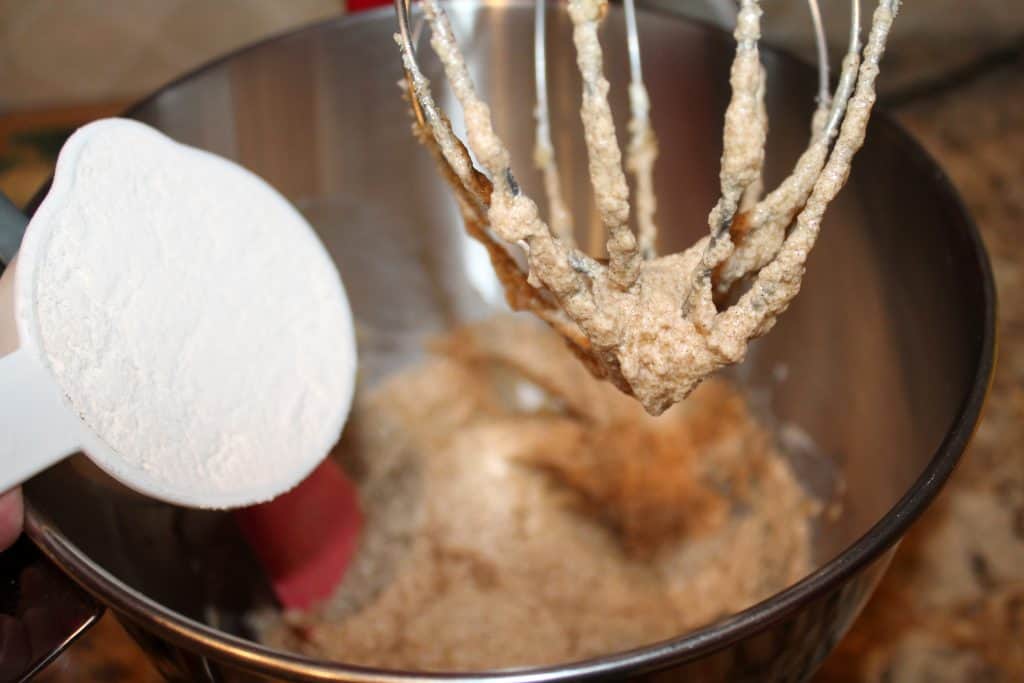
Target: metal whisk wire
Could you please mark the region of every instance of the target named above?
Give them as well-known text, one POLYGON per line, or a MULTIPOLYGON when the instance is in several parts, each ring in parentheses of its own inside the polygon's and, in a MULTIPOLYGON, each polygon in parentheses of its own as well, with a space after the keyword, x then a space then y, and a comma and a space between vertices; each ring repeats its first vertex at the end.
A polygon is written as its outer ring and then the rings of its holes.
POLYGON ((656 415, 685 397, 712 372, 743 360, 749 341, 767 333, 799 291, 806 260, 818 236, 824 212, 846 182, 854 155, 863 143, 875 95, 875 79, 900 0, 878 0, 862 56, 859 0, 852 0, 850 43, 835 90, 829 98, 822 86, 829 80, 823 27, 816 0, 808 0, 819 53, 819 89, 808 145, 784 180, 766 194, 763 175, 769 118, 765 98, 768 72, 760 57, 762 0, 740 0, 734 33, 736 48, 729 79, 732 94, 724 116, 719 198, 708 217, 709 235, 683 252, 659 255, 655 248, 653 169, 658 147, 649 119, 649 100, 642 79, 635 7, 625 0, 626 39, 630 58, 630 141, 626 155, 617 139, 599 33, 610 0, 569 0, 568 11, 582 84, 581 117, 600 232, 591 236, 591 245, 604 244, 605 260, 576 249, 570 219, 561 196, 553 149, 546 86, 545 7, 538 6, 535 17, 538 100, 535 162, 543 173, 551 216, 545 222, 535 201, 522 191, 511 174, 511 152, 496 131, 490 108, 478 93, 441 0, 423 0, 424 13, 431 30, 430 45, 442 63, 447 81, 464 114, 472 156, 435 103, 416 58, 410 22, 411 0, 395 0, 399 27, 398 42, 417 120, 416 133, 436 157, 462 208, 467 229, 485 245, 512 308, 533 311, 559 331, 596 376, 609 380, 656 415), (743 280, 748 288, 729 306, 718 299, 743 280), (636 231, 631 227, 631 192, 625 170, 635 176, 636 231), (504 247, 515 244, 523 248, 524 262, 516 261, 504 247))
MULTIPOLYGON (((397 41, 404 57, 407 53, 410 57, 411 69, 407 66, 407 78, 410 94, 414 94, 412 81, 416 74, 422 75, 415 57, 415 47, 410 22, 411 0, 394 0, 398 28, 397 41), (411 79, 408 74, 411 70, 413 77, 411 79)), ((420 123, 427 124, 423 111, 423 104, 418 97, 413 96, 410 103, 414 110, 420 123)))
MULTIPOLYGON (((416 56, 416 47, 423 22, 414 27, 411 20, 411 0, 394 0, 398 29, 396 40, 401 50, 411 108, 421 128, 430 131, 451 170, 460 180, 465 190, 474 195, 479 205, 486 206, 488 197, 481 195, 480 180, 471 163, 463 145, 451 130, 446 118, 429 95, 429 82, 423 75, 416 56)), ((535 0, 534 49, 536 96, 536 135, 535 162, 544 174, 553 232, 568 241, 572 241, 571 220, 560 191, 551 133, 550 112, 547 88, 546 29, 546 0, 535 0)), ((634 122, 649 121, 649 105, 643 85, 641 53, 634 0, 623 0, 623 4, 631 80, 630 101, 634 122), (642 91, 643 97, 632 96, 642 91)), ((819 104, 830 104, 828 50, 818 0, 807 0, 813 24, 818 61, 819 89, 819 104)), ((849 52, 859 50, 860 17, 858 0, 851 0, 852 14, 849 52)), ((833 133, 841 121, 842 111, 833 109, 826 128, 833 133)), ((652 235, 641 235, 642 248, 650 253, 653 249, 652 235)), ((840 83, 840 91, 849 91, 854 85, 850 83, 840 83)), ((653 206, 644 212, 652 215, 653 206)), ((646 232, 653 233, 653 224, 646 232)))
POLYGON ((417 123, 417 128, 431 135, 444 162, 461 186, 463 200, 474 202, 476 210, 483 210, 489 204, 489 188, 485 187, 482 175, 474 167, 468 151, 463 143, 454 133, 446 116, 440 110, 430 93, 430 82, 423 74, 416 57, 416 44, 420 27, 413 28, 411 24, 411 0, 394 0, 398 29, 395 39, 401 53, 409 102, 417 123))

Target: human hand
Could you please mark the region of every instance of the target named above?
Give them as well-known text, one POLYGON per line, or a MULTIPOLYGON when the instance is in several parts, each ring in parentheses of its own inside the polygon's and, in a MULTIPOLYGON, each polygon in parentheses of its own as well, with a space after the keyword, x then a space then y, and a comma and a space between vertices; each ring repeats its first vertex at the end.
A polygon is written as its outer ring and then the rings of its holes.
POLYGON ((0 551, 5 550, 13 544, 21 534, 23 521, 23 506, 21 490, 19 486, 0 495, 0 551))

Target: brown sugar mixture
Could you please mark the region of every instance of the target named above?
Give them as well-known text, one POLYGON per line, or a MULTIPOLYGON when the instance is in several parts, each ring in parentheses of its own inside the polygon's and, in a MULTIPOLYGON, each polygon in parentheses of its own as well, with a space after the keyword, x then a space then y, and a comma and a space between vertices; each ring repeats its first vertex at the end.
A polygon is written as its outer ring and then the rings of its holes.
POLYGON ((635 401, 592 376, 566 349, 562 338, 533 319, 505 316, 460 330, 436 342, 428 360, 393 377, 358 404, 346 443, 358 442, 359 459, 346 463, 359 481, 367 521, 357 558, 331 600, 308 612, 263 616, 256 625, 265 644, 314 656, 374 667, 467 671, 554 664, 616 652, 677 636, 747 607, 802 578, 811 568, 810 531, 818 506, 803 490, 768 433, 751 415, 740 392, 724 378, 708 381, 688 400, 654 419, 635 401))

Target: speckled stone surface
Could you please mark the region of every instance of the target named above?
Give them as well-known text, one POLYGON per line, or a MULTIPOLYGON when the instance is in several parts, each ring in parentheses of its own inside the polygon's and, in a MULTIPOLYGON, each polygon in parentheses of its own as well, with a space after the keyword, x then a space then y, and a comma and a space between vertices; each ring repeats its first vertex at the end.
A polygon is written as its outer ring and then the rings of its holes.
POLYGON ((952 90, 899 107, 897 115, 939 161, 956 184, 976 220, 990 254, 998 290, 1000 344, 996 374, 983 419, 964 461, 939 499, 909 534, 871 604, 818 676, 821 683, 1006 683, 1024 681, 1024 54, 1015 62, 952 90))
MULTIPOLYGON (((991 255, 1000 297, 1000 341, 999 364, 984 418, 963 464, 943 494, 905 540, 885 580, 863 615, 816 678, 817 683, 1007 683, 1024 681, 1024 55, 973 79, 915 99, 896 108, 897 115, 941 163, 960 190, 978 224, 991 255)), ((148 683, 159 678, 125 633, 107 616, 98 628, 87 634, 38 680, 49 683, 86 681, 148 683)))

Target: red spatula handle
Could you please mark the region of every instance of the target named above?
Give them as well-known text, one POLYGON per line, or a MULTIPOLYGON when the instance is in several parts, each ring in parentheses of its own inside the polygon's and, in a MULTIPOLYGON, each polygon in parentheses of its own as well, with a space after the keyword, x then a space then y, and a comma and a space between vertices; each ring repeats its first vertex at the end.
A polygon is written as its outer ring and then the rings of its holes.
POLYGON ((235 511, 235 518, 241 531, 269 577, 278 598, 284 607, 303 609, 329 596, 344 574, 356 550, 362 521, 357 489, 333 460, 328 458, 309 477, 291 491, 267 503, 235 511))
POLYGON ((348 10, 351 12, 356 12, 384 6, 389 6, 393 5, 393 0, 349 0, 347 4, 348 10))

